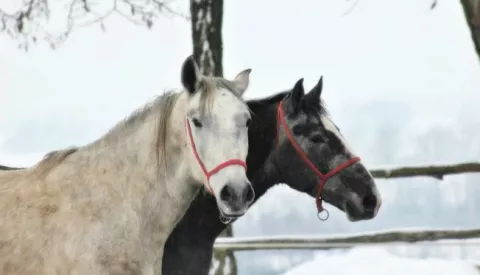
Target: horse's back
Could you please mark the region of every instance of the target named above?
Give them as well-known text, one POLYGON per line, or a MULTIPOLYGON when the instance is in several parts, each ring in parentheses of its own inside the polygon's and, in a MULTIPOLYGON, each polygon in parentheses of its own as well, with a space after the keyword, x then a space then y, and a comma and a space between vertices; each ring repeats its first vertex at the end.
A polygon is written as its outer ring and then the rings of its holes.
POLYGON ((48 226, 45 220, 48 211, 52 213, 53 209, 48 207, 48 198, 42 195, 42 191, 39 183, 35 180, 29 179, 28 175, 30 168, 25 170, 9 171, 0 173, 0 268, 1 274, 44 274, 45 254, 49 252, 44 250, 49 247, 46 235, 48 231, 48 226))
MULTIPOLYGON (((130 274, 142 274, 144 267, 130 264, 122 264, 138 257, 133 247, 138 243, 123 239, 128 230, 135 231, 135 227, 118 226, 118 219, 136 220, 135 212, 131 208, 113 202, 121 199, 117 196, 112 196, 108 188, 103 187, 94 192, 89 181, 80 177, 64 176, 70 169, 63 167, 46 175, 40 175, 32 168, 23 170, 0 172, 0 275, 26 275, 35 274, 42 275, 59 274, 77 275, 130 274), (125 253, 131 255, 124 260, 125 253)), ((101 177, 96 178, 101 182, 101 177)))

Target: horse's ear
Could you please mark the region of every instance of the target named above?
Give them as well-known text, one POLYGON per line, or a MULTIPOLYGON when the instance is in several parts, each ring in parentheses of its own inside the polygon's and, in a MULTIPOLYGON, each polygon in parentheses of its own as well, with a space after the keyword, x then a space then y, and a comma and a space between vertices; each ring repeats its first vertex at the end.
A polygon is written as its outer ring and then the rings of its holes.
POLYGON ((321 76, 318 82, 312 89, 309 93, 309 95, 311 94, 313 98, 319 99, 321 95, 323 88, 323 76, 321 76))
POLYGON ((318 82, 312 89, 303 99, 305 101, 311 102, 315 102, 319 103, 320 101, 320 97, 322 92, 323 86, 323 77, 320 77, 319 81, 318 82))
POLYGON ((197 90, 198 86, 198 82, 200 78, 200 72, 197 64, 195 60, 194 55, 190 55, 184 62, 182 66, 181 74, 181 78, 182 84, 186 89, 188 92, 192 94, 197 90))
POLYGON ((295 84, 292 90, 289 94, 286 101, 288 105, 288 108, 289 106, 293 112, 297 111, 301 100, 305 94, 303 84, 303 78, 300 78, 295 84))
POLYGON ((249 76, 252 70, 253 69, 247 69, 242 71, 234 78, 233 83, 236 88, 238 96, 242 96, 247 89, 249 84, 249 76))

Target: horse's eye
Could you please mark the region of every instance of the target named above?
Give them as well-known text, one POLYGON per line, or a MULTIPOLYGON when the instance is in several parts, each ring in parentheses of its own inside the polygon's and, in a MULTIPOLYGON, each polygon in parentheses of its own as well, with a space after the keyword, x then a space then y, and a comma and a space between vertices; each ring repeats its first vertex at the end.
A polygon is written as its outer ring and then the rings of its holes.
POLYGON ((315 136, 311 136, 310 139, 313 143, 318 143, 323 142, 323 138, 319 135, 313 135, 315 136))
POLYGON ((203 126, 202 124, 198 119, 194 118, 193 117, 192 121, 195 127, 200 128, 203 126))
POLYGON ((246 127, 250 127, 249 126, 251 122, 251 119, 249 118, 246 122, 246 127))

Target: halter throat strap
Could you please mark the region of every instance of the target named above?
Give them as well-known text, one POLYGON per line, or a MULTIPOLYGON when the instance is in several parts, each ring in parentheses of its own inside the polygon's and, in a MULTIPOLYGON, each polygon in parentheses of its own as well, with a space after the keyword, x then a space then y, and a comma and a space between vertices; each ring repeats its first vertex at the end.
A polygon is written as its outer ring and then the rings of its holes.
POLYGON ((277 105, 277 150, 279 145, 279 137, 281 128, 283 128, 286 136, 290 143, 306 165, 316 174, 319 179, 319 182, 316 194, 316 203, 318 214, 319 219, 325 220, 328 218, 328 212, 323 208, 322 204, 322 200, 321 193, 327 181, 334 176, 344 169, 350 166, 359 161, 360 161, 360 157, 354 157, 344 162, 325 174, 321 173, 314 163, 309 159, 307 155, 296 141, 293 135, 290 130, 286 121, 283 109, 283 100, 277 105), (327 215, 324 219, 320 218, 320 213, 325 211, 327 215))
POLYGON ((246 162, 240 159, 231 159, 221 163, 212 169, 208 170, 201 159, 199 155, 194 141, 190 124, 188 118, 185 118, 185 123, 187 135, 194 155, 202 171, 206 178, 208 186, 208 191, 212 194, 214 194, 213 190, 210 184, 210 179, 213 175, 226 168, 230 166, 237 165, 243 166, 245 170, 247 170, 247 166, 246 162))

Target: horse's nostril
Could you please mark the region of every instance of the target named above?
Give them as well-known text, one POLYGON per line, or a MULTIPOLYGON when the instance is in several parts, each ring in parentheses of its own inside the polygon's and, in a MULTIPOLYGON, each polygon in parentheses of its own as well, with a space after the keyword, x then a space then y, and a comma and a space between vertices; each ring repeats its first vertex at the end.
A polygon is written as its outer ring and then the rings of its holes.
POLYGON ((243 196, 244 200, 245 201, 249 203, 253 201, 254 197, 254 193, 253 189, 250 185, 250 183, 244 192, 243 196))
POLYGON ((368 195, 363 198, 362 203, 363 206, 366 211, 373 211, 375 208, 377 204, 377 199, 375 196, 371 195, 368 195))
POLYGON ((233 195, 233 191, 231 187, 227 184, 227 185, 223 187, 220 193, 220 199, 223 201, 230 201, 232 199, 233 195))

